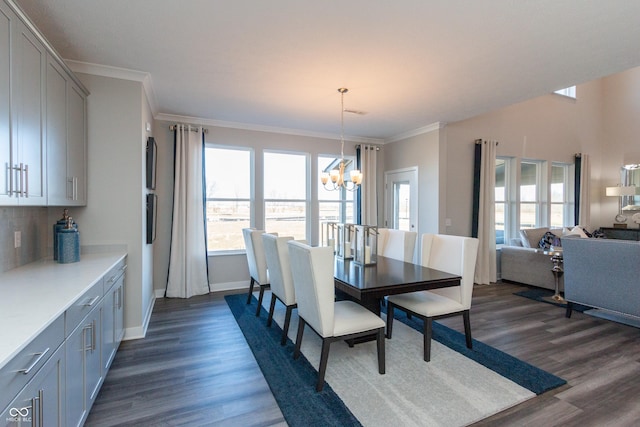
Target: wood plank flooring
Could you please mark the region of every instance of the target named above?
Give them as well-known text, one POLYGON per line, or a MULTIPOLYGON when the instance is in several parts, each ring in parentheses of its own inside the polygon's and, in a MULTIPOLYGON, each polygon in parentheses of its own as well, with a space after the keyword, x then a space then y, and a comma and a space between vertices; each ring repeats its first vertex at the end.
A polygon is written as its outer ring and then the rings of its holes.
MULTIPOLYGON (((209 425, 232 426, 264 426, 287 425, 222 295, 211 294, 186 300, 176 299, 159 299, 156 303, 146 339, 122 342, 113 365, 87 420, 86 426, 134 425, 138 426, 209 425)), ((564 318, 564 309, 512 295, 526 287, 502 283, 476 287, 471 312, 473 337, 565 379, 567 384, 475 424, 482 426, 640 426, 640 329, 574 312, 571 319, 564 318)), ((451 318, 440 321, 453 329, 463 331, 462 318, 451 318)))

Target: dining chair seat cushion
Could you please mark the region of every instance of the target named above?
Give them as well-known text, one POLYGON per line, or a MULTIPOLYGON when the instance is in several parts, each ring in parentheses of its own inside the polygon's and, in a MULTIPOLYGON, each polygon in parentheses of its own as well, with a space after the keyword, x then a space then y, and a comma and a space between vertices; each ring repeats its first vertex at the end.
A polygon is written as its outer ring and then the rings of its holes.
POLYGON ((405 294, 393 295, 388 297, 388 301, 396 305, 407 309, 413 312, 426 317, 435 317, 455 312, 465 311, 465 307, 459 302, 453 299, 428 291, 420 291, 405 294))
POLYGON ((336 301, 334 307, 334 328, 333 333, 327 336, 339 336, 362 332, 378 328, 384 328, 385 322, 377 315, 360 305, 352 301, 336 301))

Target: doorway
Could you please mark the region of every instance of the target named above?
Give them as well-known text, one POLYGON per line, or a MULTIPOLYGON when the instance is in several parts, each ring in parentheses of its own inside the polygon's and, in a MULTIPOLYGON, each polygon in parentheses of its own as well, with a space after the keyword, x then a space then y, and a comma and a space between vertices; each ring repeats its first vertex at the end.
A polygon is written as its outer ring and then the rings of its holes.
POLYGON ((390 228, 408 231, 413 231, 417 232, 418 216, 418 186, 417 181, 418 175, 418 171, 417 167, 403 169, 385 172, 385 227, 390 228))

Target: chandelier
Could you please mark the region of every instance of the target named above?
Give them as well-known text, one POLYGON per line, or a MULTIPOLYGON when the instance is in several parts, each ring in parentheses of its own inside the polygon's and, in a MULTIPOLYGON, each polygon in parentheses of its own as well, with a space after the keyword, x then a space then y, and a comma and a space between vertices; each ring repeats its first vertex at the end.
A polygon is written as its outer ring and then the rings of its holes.
POLYGON ((359 170, 355 169, 350 172, 350 181, 345 181, 344 173, 345 171, 344 148, 344 94, 348 92, 348 88, 339 88, 338 91, 341 95, 341 155, 339 169, 333 169, 329 172, 323 172, 320 177, 322 183, 325 189, 329 191, 339 190, 344 188, 349 191, 354 191, 358 189, 362 181, 362 174, 359 170))

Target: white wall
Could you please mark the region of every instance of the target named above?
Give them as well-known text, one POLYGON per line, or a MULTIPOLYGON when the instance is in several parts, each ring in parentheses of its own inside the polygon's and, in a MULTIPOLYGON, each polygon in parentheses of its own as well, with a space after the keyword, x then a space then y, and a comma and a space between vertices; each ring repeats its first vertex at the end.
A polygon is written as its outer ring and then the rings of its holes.
POLYGON ((145 246, 145 239, 144 158, 146 143, 146 132, 140 128, 151 116, 149 107, 144 105, 142 84, 138 82, 84 74, 77 74, 90 92, 87 103, 88 117, 88 202, 86 207, 70 209, 79 226, 82 245, 126 245, 128 253, 128 268, 126 274, 125 299, 125 339, 143 337, 152 306, 151 253, 145 246))

